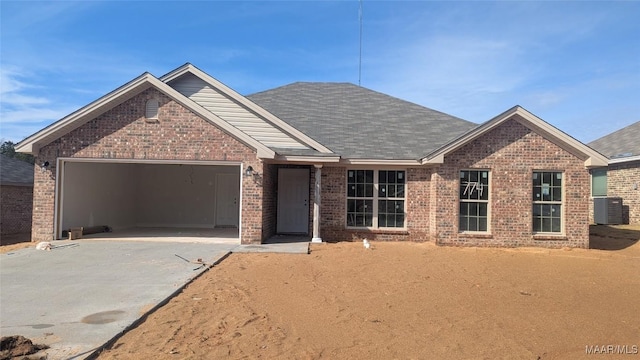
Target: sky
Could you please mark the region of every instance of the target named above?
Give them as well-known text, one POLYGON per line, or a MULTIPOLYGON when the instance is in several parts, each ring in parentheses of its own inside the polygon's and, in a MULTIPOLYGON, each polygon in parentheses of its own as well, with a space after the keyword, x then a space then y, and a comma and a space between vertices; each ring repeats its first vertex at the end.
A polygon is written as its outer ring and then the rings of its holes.
POLYGON ((146 72, 159 77, 188 62, 245 96, 298 81, 350 82, 477 123, 485 122, 517 104, 577 139, 586 143, 640 120, 640 1, 312 1, 0 1, 0 139, 17 142, 146 72))

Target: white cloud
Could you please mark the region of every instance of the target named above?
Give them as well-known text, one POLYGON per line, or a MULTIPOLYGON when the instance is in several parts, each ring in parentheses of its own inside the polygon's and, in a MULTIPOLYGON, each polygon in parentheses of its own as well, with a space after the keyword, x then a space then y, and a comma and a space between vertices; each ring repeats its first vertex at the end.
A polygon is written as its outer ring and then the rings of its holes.
POLYGON ((0 77, 2 90, 0 96, 0 127, 3 138, 13 141, 18 141, 29 135, 36 129, 42 128, 50 123, 63 117, 73 111, 73 107, 53 101, 47 97, 36 94, 38 90, 43 90, 42 86, 35 84, 32 76, 16 67, 8 66, 3 68, 0 77))

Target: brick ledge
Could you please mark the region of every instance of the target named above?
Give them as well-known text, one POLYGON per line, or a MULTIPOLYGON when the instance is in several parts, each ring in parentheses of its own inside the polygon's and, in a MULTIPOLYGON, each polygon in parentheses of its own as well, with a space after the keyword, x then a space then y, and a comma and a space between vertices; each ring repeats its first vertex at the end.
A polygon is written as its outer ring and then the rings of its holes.
POLYGON ((533 234, 532 239, 536 241, 568 241, 568 239, 566 235, 549 235, 545 234, 543 235, 534 235, 533 234))

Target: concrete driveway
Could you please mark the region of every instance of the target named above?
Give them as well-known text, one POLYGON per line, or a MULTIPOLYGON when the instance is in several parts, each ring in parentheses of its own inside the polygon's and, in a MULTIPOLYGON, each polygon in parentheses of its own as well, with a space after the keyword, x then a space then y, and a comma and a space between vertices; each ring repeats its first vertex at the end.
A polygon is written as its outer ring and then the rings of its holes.
POLYGON ((235 244, 78 240, 74 241, 55 241, 52 251, 43 251, 30 248, 0 255, 0 336, 22 335, 34 341, 52 346, 47 352, 49 359, 79 359, 84 358, 129 327, 143 315, 160 304, 194 278, 235 249, 242 247, 235 244), (190 262, 200 258, 206 266, 190 262))

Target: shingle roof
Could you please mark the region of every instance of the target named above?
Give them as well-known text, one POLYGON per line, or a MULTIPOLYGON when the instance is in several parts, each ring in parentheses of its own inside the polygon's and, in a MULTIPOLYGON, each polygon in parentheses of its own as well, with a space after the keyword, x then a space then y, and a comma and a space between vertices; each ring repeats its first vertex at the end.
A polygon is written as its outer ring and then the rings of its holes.
POLYGON ((10 185, 33 186, 34 176, 34 165, 23 161, 0 154, 0 184, 5 185, 10 185))
POLYGON ((355 159, 418 159, 479 125, 419 105, 348 83, 312 83, 298 82, 288 85, 247 96, 249 99, 343 157, 355 159))
POLYGON ((609 158, 614 158, 634 156, 640 155, 640 121, 637 122, 589 143, 588 145, 609 158))

